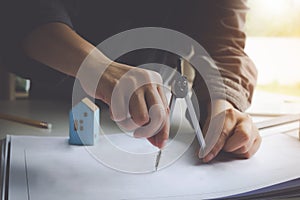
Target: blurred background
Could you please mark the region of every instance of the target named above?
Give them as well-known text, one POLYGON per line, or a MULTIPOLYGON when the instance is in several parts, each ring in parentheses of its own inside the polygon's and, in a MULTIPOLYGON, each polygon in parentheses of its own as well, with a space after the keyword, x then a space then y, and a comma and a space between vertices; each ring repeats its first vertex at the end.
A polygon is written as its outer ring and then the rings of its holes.
POLYGON ((249 6, 250 10, 248 16, 246 26, 246 30, 248 37, 246 47, 247 54, 252 58, 258 69, 259 73, 257 90, 286 95, 300 97, 300 14, 300 0, 249 0, 249 6))

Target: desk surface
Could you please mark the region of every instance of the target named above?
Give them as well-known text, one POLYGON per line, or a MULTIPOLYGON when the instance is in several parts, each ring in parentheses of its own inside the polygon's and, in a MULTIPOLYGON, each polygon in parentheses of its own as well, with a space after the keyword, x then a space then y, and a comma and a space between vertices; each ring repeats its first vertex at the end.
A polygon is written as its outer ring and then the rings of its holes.
MULTIPOLYGON (((53 124, 53 128, 50 130, 33 127, 17 123, 4 120, 0 120, 0 137, 3 138, 8 134, 13 135, 25 135, 48 136, 68 136, 69 131, 68 124, 68 115, 71 105, 64 102, 40 101, 35 101, 21 100, 19 101, 0 101, 0 108, 1 112, 20 116, 27 117, 34 119, 43 120, 53 124)), ((107 110, 101 110, 100 123, 103 125, 102 128, 109 128, 111 133, 118 132, 117 127, 111 126, 112 122, 109 119, 107 110)))
MULTIPOLYGON (((0 112, 3 113, 15 115, 22 117, 38 120, 45 121, 52 124, 52 129, 47 129, 39 128, 27 125, 9 121, 0 119, 0 139, 6 138, 6 135, 22 135, 45 136, 68 136, 69 132, 69 128, 68 115, 71 108, 71 104, 66 102, 54 101, 27 100, 17 100, 15 101, 0 101, 0 112)), ((101 109, 100 116, 100 124, 104 130, 109 128, 109 133, 119 132, 119 130, 110 119, 107 109, 101 109)))
MULTIPOLYGON (((6 135, 25 135, 48 136, 68 136, 68 113, 71 107, 71 104, 66 102, 53 101, 25 100, 18 100, 14 101, 0 101, 0 112, 44 121, 52 123, 53 127, 51 130, 43 129, 4 120, 0 120, 0 139, 4 139, 6 135)), ((300 103, 288 103, 292 97, 281 95, 277 95, 259 91, 254 92, 253 104, 248 111, 249 113, 282 114, 292 114, 299 113, 300 107, 300 103)), ((109 117, 107 109, 101 109, 100 115, 101 115, 100 119, 101 123, 105 127, 110 127, 109 132, 111 132, 111 126, 112 122, 109 117)), ((253 121, 260 121, 263 119, 256 119, 253 121)), ((116 132, 120 129, 115 128, 116 132)), ((300 100, 295 97, 294 99, 300 100)))
POLYGON ((1 113, 5 113, 19 116, 27 118, 39 120, 48 122, 53 124, 52 129, 44 129, 5 120, 0 120, 0 138, 2 139, 6 137, 6 135, 25 135, 48 136, 68 136, 68 112, 71 106, 63 102, 41 101, 19 100, 15 101, 0 101, 0 107, 1 113))

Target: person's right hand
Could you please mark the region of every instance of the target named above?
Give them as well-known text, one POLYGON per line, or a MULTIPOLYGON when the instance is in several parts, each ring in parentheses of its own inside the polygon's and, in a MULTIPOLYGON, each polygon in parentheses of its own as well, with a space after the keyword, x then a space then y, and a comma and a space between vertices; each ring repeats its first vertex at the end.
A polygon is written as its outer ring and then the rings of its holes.
MULTIPOLYGON (((163 147, 169 135, 169 107, 163 89, 163 84, 162 79, 159 73, 152 71, 134 67, 123 64, 112 62, 103 73, 97 87, 95 94, 89 94, 107 103, 110 107, 111 118, 123 129, 127 131, 134 131, 134 136, 138 138, 143 137, 147 138, 151 143, 159 148, 163 147)), ((89 89, 84 86, 86 81, 80 81, 87 93, 89 93, 89 89)))
POLYGON ((22 48, 27 56, 63 73, 77 78, 87 94, 93 97, 100 99, 109 105, 112 115, 112 119, 116 121, 121 126, 126 129, 134 131, 136 137, 147 137, 151 143, 160 148, 161 148, 168 137, 169 133, 169 108, 163 90, 161 77, 158 73, 141 69, 118 63, 113 62, 93 45, 87 41, 66 25, 58 22, 47 23, 38 27, 25 37, 22 43, 22 48))

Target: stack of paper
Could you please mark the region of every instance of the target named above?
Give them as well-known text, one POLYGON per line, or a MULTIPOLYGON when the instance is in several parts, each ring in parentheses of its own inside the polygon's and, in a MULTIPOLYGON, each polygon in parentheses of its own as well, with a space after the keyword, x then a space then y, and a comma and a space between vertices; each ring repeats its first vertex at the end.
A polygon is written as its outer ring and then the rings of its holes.
MULTIPOLYGON (((134 159, 129 163, 126 157, 121 158, 115 157, 121 165, 130 170, 135 165, 137 170, 147 169, 149 173, 125 173, 110 167, 106 162, 102 162, 97 152, 90 148, 68 145, 67 138, 11 136, 10 145, 10 154, 8 196, 8 200, 18 200, 22 199, 35 200, 71 199, 76 200, 89 199, 87 200, 100 199, 197 199, 217 198, 235 195, 239 198, 243 196, 248 197, 265 194, 270 196, 277 195, 277 190, 283 195, 284 191, 289 192, 299 189, 300 183, 298 179, 300 175, 299 169, 300 163, 300 143, 296 136, 276 133, 263 137, 262 146, 256 155, 250 159, 234 160, 224 154, 210 164, 201 164, 195 153, 198 147, 197 143, 193 142, 186 152, 167 166, 160 168, 157 172, 153 172, 153 164, 157 150, 146 145, 146 140, 135 140, 123 134, 115 134, 108 136, 110 141, 121 149, 126 146, 132 146, 126 151, 148 155, 142 164, 134 159)), ((189 138, 185 140, 173 140, 174 146, 183 147, 185 142, 189 142, 189 138)), ((112 147, 105 142, 101 148, 108 152, 112 147)), ((163 155, 171 155, 163 152, 163 155)), ((293 195, 299 195, 299 191, 293 195)), ((293 193, 288 193, 291 197, 293 193)))

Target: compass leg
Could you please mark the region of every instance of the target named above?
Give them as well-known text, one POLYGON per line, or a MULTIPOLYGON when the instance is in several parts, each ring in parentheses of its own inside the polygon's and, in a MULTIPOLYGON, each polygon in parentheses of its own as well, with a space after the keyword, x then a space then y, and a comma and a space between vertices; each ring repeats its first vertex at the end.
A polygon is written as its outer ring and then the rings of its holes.
POLYGON ((187 95, 185 98, 185 99, 187 106, 188 112, 189 112, 193 127, 195 130, 196 135, 199 142, 201 151, 204 151, 206 144, 200 127, 194 107, 191 100, 189 96, 187 95))

